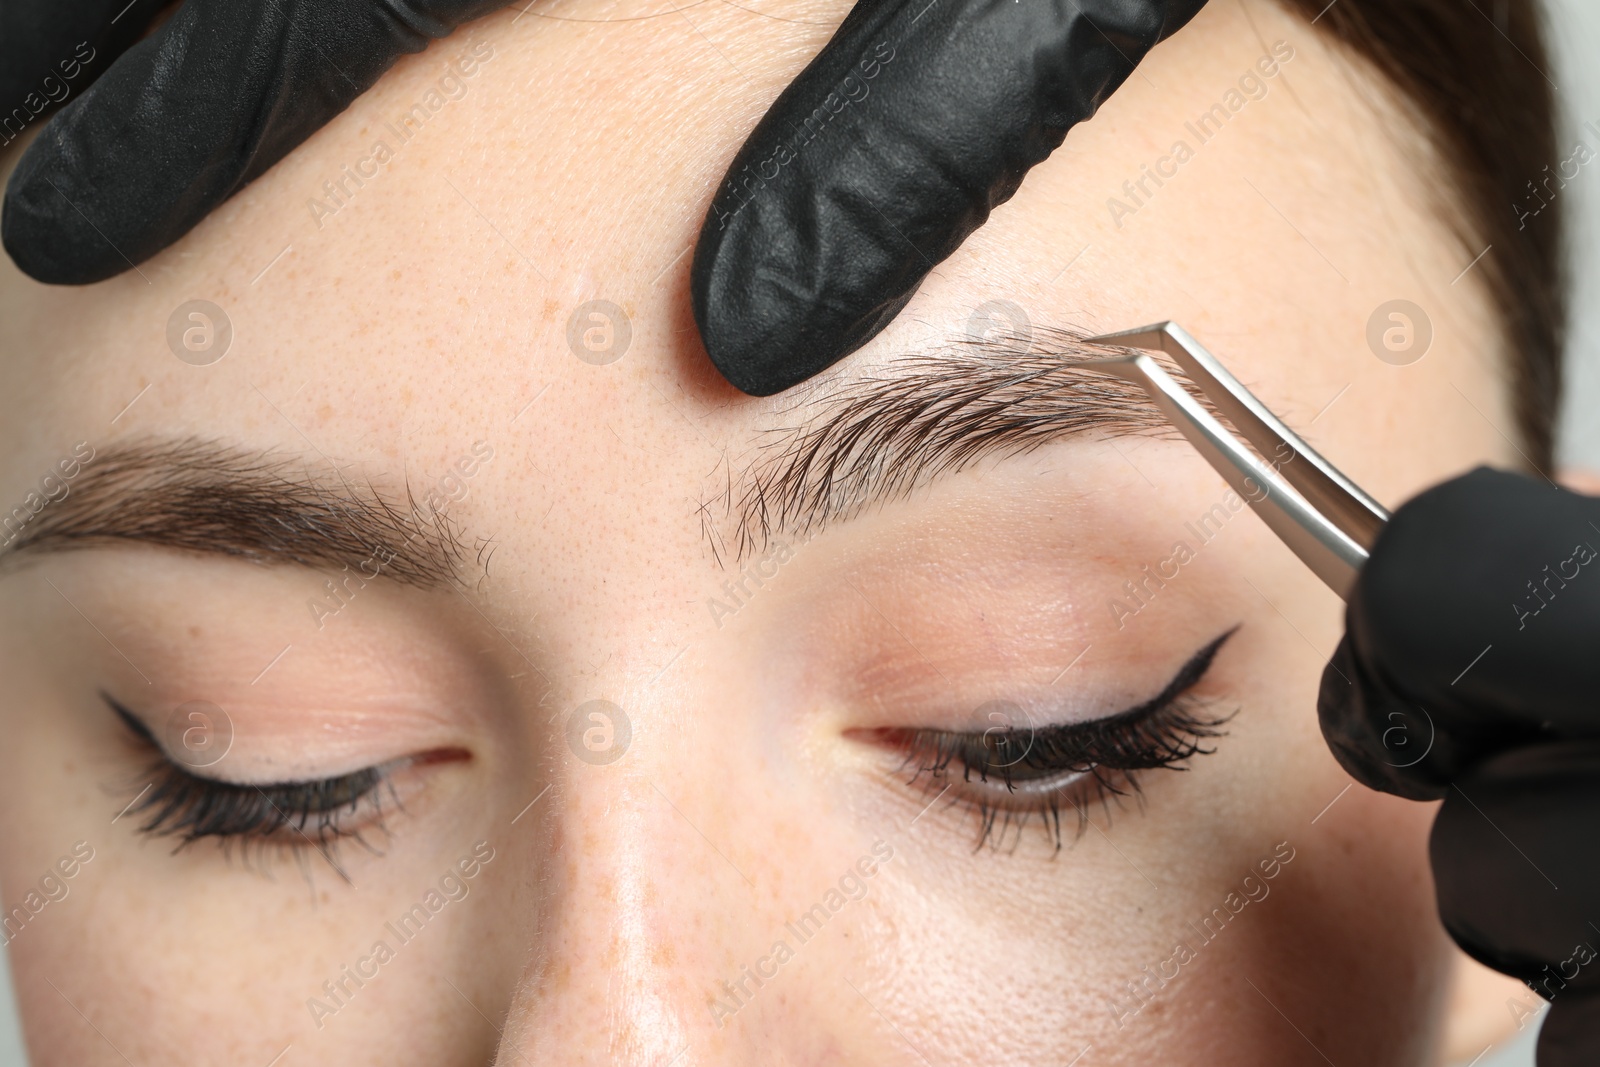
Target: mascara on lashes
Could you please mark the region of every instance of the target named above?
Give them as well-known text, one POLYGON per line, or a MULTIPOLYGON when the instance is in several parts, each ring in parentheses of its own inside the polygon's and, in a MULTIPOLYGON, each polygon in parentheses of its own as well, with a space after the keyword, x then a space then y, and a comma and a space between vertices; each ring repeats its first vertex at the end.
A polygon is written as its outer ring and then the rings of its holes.
POLYGON ((1239 629, 1236 625, 1191 656, 1157 695, 1130 708, 1099 719, 1030 730, 1021 754, 1014 755, 1015 733, 995 729, 979 733, 910 728, 885 728, 866 732, 871 737, 905 753, 901 768, 915 767, 908 785, 924 779, 927 792, 956 790, 952 803, 963 803, 980 813, 981 827, 977 847, 988 841, 996 844, 997 818, 999 836, 1037 813, 1059 852, 1061 846, 1060 811, 1063 800, 1078 813, 1078 834, 1088 826, 1087 805, 1141 793, 1136 773, 1152 769, 1184 769, 1189 758, 1214 752, 1204 741, 1221 736, 1230 715, 1209 716, 1189 692, 1205 675, 1223 645, 1239 629), (964 770, 959 783, 949 778, 949 763, 960 761, 964 770))
POLYGON ((391 775, 409 765, 455 757, 457 752, 441 752, 389 761, 332 778, 260 784, 237 784, 194 774, 171 759, 144 720, 104 692, 100 695, 137 740, 158 754, 148 783, 127 811, 146 816, 138 829, 144 834, 179 838, 179 849, 208 836, 224 840, 240 838, 269 839, 285 830, 293 833, 289 843, 307 842, 324 851, 339 837, 359 837, 361 830, 343 825, 366 803, 374 810, 366 822, 382 822, 381 787, 389 784, 391 775))

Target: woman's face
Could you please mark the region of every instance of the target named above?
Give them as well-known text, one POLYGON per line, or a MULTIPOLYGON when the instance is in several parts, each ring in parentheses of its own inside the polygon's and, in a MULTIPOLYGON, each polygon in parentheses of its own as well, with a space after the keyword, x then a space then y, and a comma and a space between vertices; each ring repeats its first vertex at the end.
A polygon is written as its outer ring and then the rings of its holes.
POLYGON ((912 401, 968 390, 1024 331, 1047 357, 1064 327, 1093 333, 1176 319, 1330 458, 1387 504, 1477 461, 1514 462, 1490 316, 1465 251, 1432 220, 1438 176, 1374 82, 1268 3, 1214 4, 1148 61, 925 285, 888 331, 815 383, 767 401, 737 394, 709 366, 688 310, 689 253, 711 193, 745 132, 843 17, 847 4, 558 3, 485 19, 400 65, 372 92, 164 255, 90 289, 44 289, 5 269, 0 450, 13 558, 0 578, 0 890, 28 1041, 37 1064, 437 1064, 1416 1064, 1428 1057, 1448 954, 1434 917, 1424 842, 1432 809, 1353 788, 1320 741, 1313 705, 1342 607, 1191 450, 1122 397, 1087 414, 1067 385, 918 438, 912 401), (1412 300, 1432 323, 1425 359, 1368 344, 1391 300, 1412 300), (1027 410, 1035 449, 1006 456, 996 419, 1027 410))

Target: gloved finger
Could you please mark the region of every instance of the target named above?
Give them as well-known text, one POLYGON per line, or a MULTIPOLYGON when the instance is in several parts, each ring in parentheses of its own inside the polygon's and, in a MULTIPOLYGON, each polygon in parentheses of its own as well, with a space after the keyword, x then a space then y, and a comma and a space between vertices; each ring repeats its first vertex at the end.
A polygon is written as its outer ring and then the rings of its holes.
POLYGON ((123 50, 133 43, 162 8, 166 0, 9 0, 0 6, 0 146, 11 141, 50 107, 87 88, 123 50))
POLYGON ((1325 742, 1345 771, 1366 787, 1415 800, 1437 800, 1447 792, 1450 780, 1462 766, 1461 748, 1474 746, 1471 732, 1459 728, 1441 733, 1429 712, 1375 681, 1353 651, 1350 636, 1343 637, 1323 672, 1318 699, 1319 722, 1325 742))
POLYGON ((418 51, 465 20, 499 7, 504 0, 460 0, 432 3, 398 0, 188 0, 165 26, 127 51, 85 95, 62 110, 25 154, 9 183, 1 228, 6 249, 21 269, 42 282, 83 285, 110 277, 158 252, 350 104, 404 53, 418 51))
POLYGON ((1531 745, 1485 761, 1453 783, 1437 815, 1429 842, 1441 922, 1464 950, 1488 966, 1523 979, 1551 1000, 1570 990, 1600 990, 1600 849, 1600 741, 1588 740, 1531 745))
POLYGON ((1591 1067, 1600 1062, 1600 993, 1593 991, 1576 991, 1564 993, 1554 1000, 1541 1026, 1536 1047, 1536 1062, 1539 1067, 1591 1067))
POLYGON ((1090 116, 1155 44, 1188 22, 1203 0, 861 0, 822 52, 778 98, 735 158, 711 205, 697 244, 692 271, 693 307, 705 346, 716 366, 735 386, 753 395, 769 395, 805 380, 867 342, 897 314, 923 279, 1015 192, 1026 172, 1056 149, 1072 126, 1090 116))
POLYGON ((1345 640, 1325 676, 1318 707, 1326 737, 1350 772, 1373 787, 1408 796, 1434 796, 1463 770, 1488 754, 1544 736, 1600 737, 1594 694, 1600 691, 1600 657, 1593 655, 1593 635, 1600 630, 1600 572, 1600 517, 1600 501, 1518 475, 1481 468, 1422 493, 1396 511, 1378 538, 1348 600, 1345 640), (1381 744, 1387 730, 1410 717, 1419 731, 1438 736, 1427 759, 1406 766, 1381 744))

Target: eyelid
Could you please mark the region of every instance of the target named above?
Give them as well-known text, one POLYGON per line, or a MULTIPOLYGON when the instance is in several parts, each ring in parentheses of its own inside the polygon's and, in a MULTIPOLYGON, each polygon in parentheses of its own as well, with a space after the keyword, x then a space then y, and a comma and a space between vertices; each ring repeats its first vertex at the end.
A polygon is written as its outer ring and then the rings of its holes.
POLYGON ((102 698, 139 741, 148 745, 177 771, 199 782, 222 787, 252 790, 273 790, 335 783, 371 772, 392 773, 409 766, 471 758, 465 749, 452 747, 401 756, 330 776, 314 776, 267 782, 237 782, 196 773, 196 768, 172 757, 167 748, 156 736, 144 719, 103 691, 102 698))
POLYGON ((459 733, 438 727, 450 720, 443 715, 422 718, 411 714, 409 706, 350 707, 341 699, 336 704, 308 705, 291 691, 280 699, 271 693, 241 710, 230 701, 231 717, 218 705, 196 700, 211 717, 224 722, 219 734, 232 735, 235 743, 206 762, 194 757, 202 753, 189 751, 186 728, 191 720, 175 715, 163 722, 163 715, 172 711, 169 704, 133 707, 101 689, 99 696, 136 739, 195 777, 224 784, 269 787, 309 783, 343 777, 402 759, 471 758, 470 749, 458 742, 459 733))
POLYGON ((102 697, 139 742, 158 756, 139 794, 124 812, 148 813, 139 830, 146 835, 178 837, 180 849, 202 838, 213 837, 226 844, 234 840, 314 846, 342 876, 332 848, 340 839, 351 838, 371 850, 361 835, 373 823, 381 829, 384 809, 380 790, 386 786, 396 807, 400 800, 392 777, 406 768, 471 757, 462 749, 440 749, 401 757, 332 777, 265 783, 237 783, 201 775, 171 757, 142 718, 104 692, 102 697))
POLYGON ((1189 758, 1214 751, 1204 746, 1204 739, 1218 737, 1229 716, 1207 717, 1200 710, 1201 700, 1190 692, 1206 674, 1223 644, 1238 630, 1236 625, 1193 654, 1157 695, 1130 708, 1093 720, 1060 724, 1030 730, 1018 756, 1007 750, 1017 741, 1009 728, 967 732, 909 728, 883 728, 862 732, 905 753, 901 768, 917 765, 909 785, 926 778, 925 787, 931 793, 943 781, 939 795, 955 790, 951 803, 963 803, 981 813, 978 847, 995 840, 996 820, 1003 813, 999 834, 1038 813, 1058 852, 1061 846, 1060 802, 1066 800, 1078 813, 1080 835, 1088 823, 1084 793, 1095 793, 1104 804, 1141 791, 1134 773, 1157 768, 1182 769, 1189 758), (947 774, 951 761, 960 761, 964 772, 958 782, 947 774))
MULTIPOLYGON (((1093 718, 1075 718, 1065 722, 1038 724, 1025 705, 1010 700, 994 700, 978 708, 1006 709, 989 714, 989 721, 998 722, 1003 716, 1020 715, 1027 729, 1035 734, 1055 739, 1090 736, 1122 724, 1134 723, 1171 704, 1181 695, 1197 685, 1210 668, 1217 654, 1240 627, 1236 624, 1203 646, 1186 660, 1158 693, 1136 704, 1093 718)), ((991 726, 981 730, 956 730, 933 727, 873 727, 846 731, 847 735, 874 737, 911 730, 926 734, 976 739, 997 732, 997 727, 991 726)))
MULTIPOLYGON (((1079 744, 1087 747, 1103 741, 1118 731, 1135 728, 1163 710, 1170 709, 1206 675, 1220 650, 1239 628, 1237 624, 1204 646, 1188 659, 1156 695, 1133 706, 1102 717, 1067 723, 1047 725, 1033 729, 1033 735, 1055 745, 1079 744)), ((985 736, 993 731, 985 731, 981 734, 967 736, 985 736)))

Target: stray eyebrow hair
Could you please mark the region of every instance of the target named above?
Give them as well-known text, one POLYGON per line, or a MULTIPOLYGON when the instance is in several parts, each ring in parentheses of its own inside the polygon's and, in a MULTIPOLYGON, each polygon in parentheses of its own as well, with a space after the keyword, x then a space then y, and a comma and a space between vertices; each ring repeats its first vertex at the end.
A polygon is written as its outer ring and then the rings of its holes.
MULTIPOLYGON (((847 378, 802 402, 819 410, 797 425, 769 430, 754 459, 735 478, 730 469, 719 510, 733 518, 734 559, 759 551, 775 536, 805 539, 831 522, 849 520, 870 507, 901 497, 941 475, 960 471, 983 457, 1022 455, 1059 438, 1073 435, 1180 437, 1138 384, 1082 364, 1129 353, 1127 348, 1086 343, 1084 333, 1051 327, 1031 336, 953 340, 935 352, 898 357, 871 375, 847 378)), ((714 500, 701 503, 702 525, 718 561, 728 545, 712 514, 714 500)), ((1164 354, 1150 353, 1187 386, 1187 379, 1164 354)))
POLYGON ((379 563, 379 573, 403 584, 424 587, 445 585, 455 578, 465 551, 456 528, 437 510, 424 517, 408 487, 403 507, 371 486, 318 476, 295 459, 194 438, 169 441, 142 441, 103 448, 72 482, 69 494, 43 508, 0 557, 1 565, 22 554, 79 550, 127 542, 234 557, 264 564, 291 564, 316 569, 356 566, 380 553, 391 557, 379 563))

